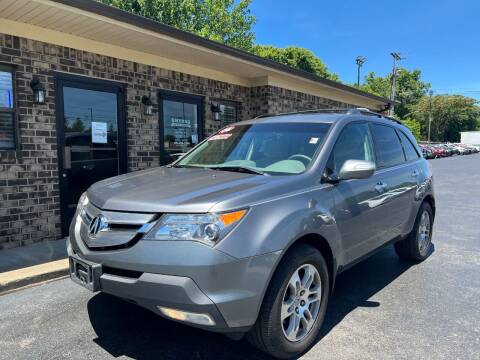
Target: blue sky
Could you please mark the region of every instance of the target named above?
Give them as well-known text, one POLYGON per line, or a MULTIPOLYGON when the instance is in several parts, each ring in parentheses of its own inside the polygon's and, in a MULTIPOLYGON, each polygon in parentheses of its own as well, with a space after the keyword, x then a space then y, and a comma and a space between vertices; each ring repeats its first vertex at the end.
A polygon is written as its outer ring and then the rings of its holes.
POLYGON ((280 47, 296 45, 310 49, 323 60, 331 71, 338 73, 342 81, 352 83, 356 82, 356 68, 355 59, 357 55, 363 55, 368 59, 363 68, 363 74, 372 71, 384 75, 391 70, 392 62, 389 54, 393 51, 397 51, 407 58, 401 63, 405 68, 422 70, 423 79, 431 84, 436 93, 460 93, 480 100, 480 0, 352 0, 338 0, 334 1, 322 0, 253 0, 251 8, 253 14, 258 18, 255 27, 257 43, 274 45, 280 47))

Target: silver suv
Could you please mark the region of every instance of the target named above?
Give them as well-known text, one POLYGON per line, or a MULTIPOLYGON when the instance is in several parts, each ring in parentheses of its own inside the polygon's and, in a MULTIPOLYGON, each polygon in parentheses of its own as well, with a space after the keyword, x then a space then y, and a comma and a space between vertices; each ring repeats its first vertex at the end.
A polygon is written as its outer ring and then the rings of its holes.
POLYGON ((396 121, 362 109, 344 111, 318 111, 265 117, 233 124, 206 139, 171 165, 122 175, 96 183, 81 197, 70 231, 69 248, 71 279, 93 291, 102 291, 131 301, 169 319, 240 338, 245 334, 250 342, 260 349, 278 358, 289 358, 305 352, 317 340, 336 275, 385 245, 392 244, 401 258, 417 262, 424 260, 431 252, 431 239, 435 210, 431 170, 409 130, 396 121))

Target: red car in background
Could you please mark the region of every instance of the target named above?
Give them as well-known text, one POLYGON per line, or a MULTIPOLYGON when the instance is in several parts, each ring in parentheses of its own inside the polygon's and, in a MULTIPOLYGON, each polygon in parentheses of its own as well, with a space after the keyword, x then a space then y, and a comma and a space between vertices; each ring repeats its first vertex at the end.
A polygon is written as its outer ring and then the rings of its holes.
POLYGON ((447 155, 446 151, 443 147, 439 146, 433 146, 431 147, 434 154, 435 158, 444 157, 448 156, 447 155))

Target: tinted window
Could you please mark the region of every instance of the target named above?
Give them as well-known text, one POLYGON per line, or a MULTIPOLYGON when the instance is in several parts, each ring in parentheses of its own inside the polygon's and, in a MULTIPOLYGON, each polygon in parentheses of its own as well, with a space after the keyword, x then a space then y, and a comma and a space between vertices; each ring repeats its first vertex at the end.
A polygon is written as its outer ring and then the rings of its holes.
POLYGON ((371 126, 375 146, 375 150, 377 166, 379 168, 394 166, 402 163, 406 160, 403 151, 402 146, 394 128, 388 126, 373 124, 371 126))
POLYGON ((416 150, 414 146, 408 138, 402 131, 398 131, 398 133, 399 133, 407 161, 411 161, 415 160, 419 158, 419 155, 416 150))
POLYGON ((338 173, 346 160, 365 160, 374 162, 373 150, 368 127, 366 124, 352 124, 346 126, 342 131, 335 145, 328 162, 327 169, 330 172, 338 173))
POLYGON ((229 125, 238 121, 237 106, 235 103, 227 103, 223 102, 219 104, 220 110, 219 119, 222 127, 229 125))

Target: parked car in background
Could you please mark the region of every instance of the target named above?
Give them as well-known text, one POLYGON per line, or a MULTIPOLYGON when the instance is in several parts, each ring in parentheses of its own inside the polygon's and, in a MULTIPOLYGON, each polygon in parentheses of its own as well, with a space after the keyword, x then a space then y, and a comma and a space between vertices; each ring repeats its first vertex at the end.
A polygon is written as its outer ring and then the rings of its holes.
POLYGON ((421 156, 414 137, 407 128, 395 121, 362 109, 353 109, 348 111, 286 114, 236 123, 225 128, 203 141, 171 165, 125 174, 95 183, 82 195, 72 222, 67 246, 72 280, 92 291, 102 291, 128 300, 166 318, 208 330, 222 332, 237 340, 244 335, 257 348, 277 358, 290 358, 300 356, 318 340, 336 275, 390 243, 400 258, 420 263, 431 254, 435 206, 431 167, 421 156))
POLYGON ((456 153, 458 152, 447 144, 440 144, 439 146, 445 150, 445 156, 447 157, 458 154, 456 153))
POLYGON ((432 148, 432 150, 434 154, 435 158, 446 157, 447 155, 446 151, 441 146, 437 145, 433 145, 432 148))
POLYGON ((480 151, 480 146, 469 145, 458 143, 437 143, 433 144, 429 143, 427 144, 419 144, 419 147, 422 151, 423 157, 427 159, 440 158, 446 157, 454 155, 467 155, 477 153, 480 151))
POLYGON ((431 148, 431 147, 428 146, 423 144, 419 144, 420 149, 422 150, 422 154, 425 159, 431 159, 435 158, 435 156, 431 148))

